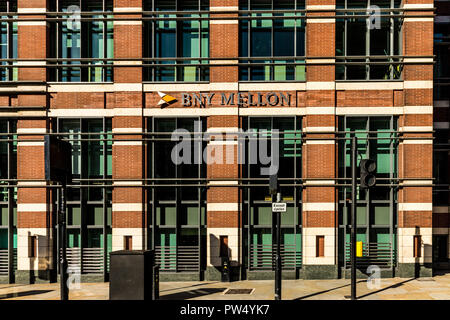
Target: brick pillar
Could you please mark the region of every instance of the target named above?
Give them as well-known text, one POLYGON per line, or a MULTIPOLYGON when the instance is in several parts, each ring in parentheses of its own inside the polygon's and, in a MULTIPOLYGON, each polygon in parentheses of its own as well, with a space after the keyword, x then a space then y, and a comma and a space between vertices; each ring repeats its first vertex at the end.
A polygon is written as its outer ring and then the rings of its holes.
MULTIPOLYGON (((49 281, 53 265, 53 256, 52 252, 53 242, 53 222, 51 216, 51 208, 49 204, 49 194, 46 188, 44 166, 44 148, 43 135, 37 136, 27 136, 21 134, 32 133, 49 133, 48 121, 43 117, 34 117, 32 118, 20 118, 18 122, 17 131, 21 140, 41 140, 39 141, 19 141, 17 155, 18 194, 17 199, 17 255, 18 263, 15 281, 19 283, 30 283, 44 281, 49 281), (30 243, 35 236, 37 246, 36 255, 31 257, 30 243), (25 186, 42 186, 42 188, 30 188, 25 186)), ((44 60, 35 62, 22 62, 18 64, 45 65, 47 41, 47 23, 43 21, 18 21, 18 59, 25 59, 33 58, 44 60)), ((44 18, 47 7, 47 0, 18 0, 18 7, 19 18, 31 18, 20 13, 36 13, 32 18, 44 18)), ((46 108, 46 94, 30 93, 18 95, 18 108, 32 106, 46 108)), ((29 81, 46 82, 46 68, 19 68, 19 81, 29 81)))
MULTIPOLYGON (((222 152, 223 158, 223 164, 214 163, 207 166, 207 177, 216 181, 210 181, 207 193, 207 267, 206 280, 220 280, 220 236, 228 236, 229 254, 233 272, 238 272, 242 259, 242 246, 241 242, 242 236, 239 191, 239 187, 221 187, 221 185, 237 184, 239 176, 239 167, 237 161, 237 141, 213 141, 208 144, 208 151, 213 152, 222 152), (232 161, 226 161, 226 156, 231 157, 232 161), (230 179, 233 181, 226 181, 221 179, 230 179)), ((238 19, 234 20, 210 20, 210 58, 239 57, 238 40, 239 36, 238 19)), ((238 67, 234 66, 227 67, 212 67, 210 79, 212 83, 216 84, 219 91, 237 90, 238 72, 238 67)), ((237 132, 239 125, 238 106, 229 106, 237 110, 235 115, 219 115, 210 116, 208 120, 208 131, 213 132, 237 132)), ((238 9, 239 4, 237 0, 210 0, 210 11, 234 11, 238 9)), ((237 17, 237 13, 223 14, 213 14, 212 17, 237 17)), ((226 64, 237 63, 233 60, 217 60, 217 63, 226 64)))
MULTIPOLYGON (((122 180, 114 182, 112 213, 112 250, 123 250, 125 236, 132 236, 132 250, 145 249, 146 239, 144 211, 144 202, 142 181, 136 181, 144 178, 143 147, 143 141, 125 141, 132 139, 139 139, 143 136, 138 134, 143 131, 143 117, 142 69, 139 62, 127 61, 120 62, 116 61, 114 71, 115 92, 114 97, 115 116, 112 123, 113 133, 136 133, 136 135, 114 135, 113 151, 113 179, 122 180), (135 65, 137 67, 119 67, 120 64, 135 65), (136 187, 119 187, 122 185, 136 185, 136 187)), ((142 58, 142 21, 131 20, 114 21, 114 57, 118 59, 142 58)), ((142 17, 142 0, 114 0, 114 11, 117 17, 142 17), (128 11, 131 14, 120 14, 128 11)))
MULTIPOLYGON (((403 186, 398 193, 398 252, 399 276, 403 277, 418 276, 431 276, 432 250, 432 186, 432 155, 432 134, 424 133, 414 133, 410 131, 431 131, 433 127, 433 67, 431 63, 425 64, 404 65, 404 79, 405 113, 400 117, 399 130, 403 131, 405 139, 399 143, 399 178, 412 179, 403 181, 403 186), (415 258, 413 253, 414 243, 414 235, 420 235, 422 240, 422 254, 420 258, 415 258), (408 184, 422 185, 424 186, 408 186, 408 184), (411 137, 420 139, 406 139, 411 137)), ((405 18, 403 29, 403 54, 407 56, 416 56, 433 55, 433 21, 432 12, 416 12, 406 14, 427 14, 431 17, 419 18, 405 18)), ((404 4, 404 8, 433 8, 433 1, 416 1, 409 0, 404 4)), ((420 58, 410 58, 404 60, 423 62, 420 58)), ((433 61, 429 59, 425 62, 433 61)))
MULTIPOLYGON (((302 263, 304 278, 337 278, 336 239, 337 226, 336 217, 337 207, 335 203, 335 187, 319 187, 314 185, 326 184, 332 185, 336 176, 335 147, 334 134, 317 134, 317 132, 326 132, 335 131, 335 75, 334 59, 318 58, 335 56, 335 20, 328 18, 308 18, 306 30, 307 45, 306 50, 308 58, 307 63, 308 64, 306 89, 307 98, 306 115, 303 122, 303 130, 308 138, 317 138, 304 141, 303 147, 303 176, 306 187, 303 192, 303 238, 302 263), (317 256, 316 240, 318 236, 324 236, 324 256, 317 256)), ((335 15, 333 11, 317 11, 320 10, 335 10, 335 0, 308 0, 306 3, 307 17, 335 15)))

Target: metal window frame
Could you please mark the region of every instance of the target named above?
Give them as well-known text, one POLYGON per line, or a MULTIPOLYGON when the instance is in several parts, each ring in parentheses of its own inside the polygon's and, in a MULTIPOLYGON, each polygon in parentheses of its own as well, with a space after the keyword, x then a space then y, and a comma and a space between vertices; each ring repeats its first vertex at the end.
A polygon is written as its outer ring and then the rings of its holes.
MULTIPOLYGON (((14 248, 14 233, 17 232, 17 225, 14 225, 14 211, 17 207, 17 202, 15 199, 17 195, 17 187, 12 186, 7 189, 8 199, 6 202, 1 202, 2 206, 7 205, 7 226, 0 226, 0 229, 7 229, 8 241, 7 257, 8 255, 7 274, 9 283, 14 283, 15 272, 17 261, 17 249, 14 248)), ((15 179, 17 176, 17 166, 15 166, 13 162, 17 157, 17 144, 15 148, 14 145, 15 141, 11 140, 3 143, 7 143, 7 179, 15 179), (13 168, 16 169, 14 173, 13 168)), ((13 119, 2 119, 6 124, 8 134, 15 134, 17 131, 17 120, 13 119)), ((16 184, 16 182, 8 182, 11 184, 16 184)))
MULTIPOLYGON (((208 44, 210 39, 209 9, 208 12, 208 25, 206 32, 201 24, 206 19, 202 19, 203 10, 202 9, 202 0, 197 0, 197 11, 183 11, 182 0, 174 0, 175 7, 175 11, 158 11, 156 4, 156 0, 146 0, 143 5, 144 7, 151 6, 152 12, 148 12, 144 11, 142 19, 143 23, 143 30, 151 31, 151 37, 143 37, 144 54, 147 53, 150 57, 144 57, 152 60, 150 64, 144 67, 143 73, 144 77, 144 82, 166 82, 187 82, 182 79, 182 68, 188 66, 196 66, 196 79, 194 82, 209 82, 209 73, 205 73, 209 63, 203 67, 202 61, 209 59, 210 54, 208 51, 208 57, 202 57, 202 41, 204 32, 208 33, 208 44), (175 34, 175 50, 176 56, 174 60, 174 81, 165 81, 157 79, 157 68, 171 67, 171 64, 157 65, 154 63, 153 59, 161 59, 156 52, 156 44, 157 30, 156 23, 160 21, 176 21, 175 34), (183 23, 193 21, 198 21, 199 59, 192 57, 183 59, 182 45, 183 41, 183 23), (181 17, 182 14, 186 15, 189 12, 193 15, 199 15, 199 17, 181 17), (200 61, 197 63, 184 65, 183 61, 200 61), (161 17, 169 14, 176 15, 176 17, 161 17)), ((171 59, 162 58, 162 60, 170 61, 171 59)))
MULTIPOLYGON (((252 181, 251 172, 250 161, 248 161, 248 145, 245 146, 246 153, 245 156, 246 162, 243 166, 243 174, 248 181, 247 183, 243 182, 240 187, 243 192, 243 207, 247 211, 242 213, 246 215, 246 222, 242 226, 244 234, 247 233, 247 248, 241 245, 243 254, 246 248, 246 259, 242 259, 244 267, 249 271, 259 270, 257 268, 252 268, 253 265, 250 259, 252 247, 252 229, 265 229, 272 228, 272 225, 255 225, 255 209, 252 213, 252 204, 268 204, 264 201, 256 201, 252 200, 252 192, 259 192, 260 187, 250 186, 248 182, 252 181)), ((302 147, 301 149, 302 140, 294 139, 294 152, 295 152, 293 168, 294 177, 293 178, 295 184, 289 187, 293 189, 293 200, 285 202, 294 204, 294 225, 280 225, 283 230, 293 230, 295 237, 302 235, 302 194, 303 186, 296 183, 297 179, 302 177, 302 147), (299 147, 300 156, 297 156, 297 143, 299 147)), ((270 119, 271 123, 271 127, 273 130, 273 120, 276 118, 291 118, 294 122, 294 134, 301 130, 302 122, 302 116, 249 116, 240 118, 246 122, 246 128, 251 130, 251 119, 270 119)), ((298 265, 302 266, 302 259, 303 251, 300 247, 300 261, 297 261, 297 246, 295 243, 295 256, 294 260, 295 270, 298 270, 298 265)), ((245 139, 244 143, 248 144, 248 139, 245 139)), ((275 239, 272 236, 272 246, 275 239)), ((288 177, 286 180, 290 180, 288 177)))
MULTIPOLYGON (((112 65, 108 65, 105 59, 107 57, 108 47, 107 31, 108 15, 112 14, 114 10, 107 11, 107 4, 108 0, 96 0, 102 2, 102 12, 88 11, 90 13, 94 16, 99 16, 99 18, 87 21, 81 18, 79 30, 71 33, 79 33, 80 41, 80 57, 89 59, 77 59, 73 61, 70 58, 68 66, 64 67, 57 65, 55 78, 56 82, 66 83, 77 82, 97 82, 92 80, 91 75, 88 69, 92 66, 90 62, 97 62, 101 60, 102 64, 96 66, 102 68, 102 81, 99 83, 109 82, 113 81, 112 65), (89 27, 88 24, 93 22, 97 22, 102 24, 103 50, 103 59, 89 57, 89 53, 90 39, 88 37, 87 31, 89 27), (71 76, 67 76, 69 80, 63 81, 63 71, 72 72, 73 69, 79 69, 80 75, 80 81, 70 81, 71 76), (111 80, 108 82, 108 69, 111 70, 111 80), (71 66, 73 62, 78 62, 81 66, 71 66)), ((56 47, 55 54, 56 59, 62 59, 62 48, 63 24, 66 20, 67 12, 60 11, 64 7, 63 2, 66 0, 55 0, 56 10, 58 13, 57 18, 60 16, 60 19, 55 19, 56 29, 56 47)), ((77 0, 80 10, 84 14, 89 0, 77 0)))
MULTIPOLYGON (((197 200, 182 200, 180 192, 183 187, 181 182, 186 178, 179 177, 179 166, 175 166, 175 177, 169 177, 168 180, 174 183, 174 200, 157 200, 156 191, 165 187, 159 186, 155 183, 160 178, 156 177, 155 166, 156 160, 163 158, 155 152, 156 147, 155 144, 162 142, 153 140, 154 141, 146 141, 146 159, 144 167, 146 168, 146 175, 151 177, 151 185, 145 185, 146 204, 151 207, 151 211, 146 211, 146 224, 145 228, 150 235, 147 239, 146 247, 156 250, 158 230, 163 229, 175 229, 176 238, 175 259, 174 263, 168 262, 175 265, 175 270, 170 270, 159 269, 163 272, 184 272, 180 267, 178 259, 178 252, 180 245, 181 238, 180 234, 182 229, 197 229, 197 234, 198 248, 197 255, 198 263, 196 272, 202 280, 205 269, 205 265, 203 259, 206 253, 206 249, 203 245, 202 237, 206 231, 207 223, 206 197, 202 197, 202 191, 207 188, 201 182, 203 173, 206 173, 206 165, 203 161, 197 164, 197 178, 194 178, 193 184, 190 188, 197 187, 197 200), (176 214, 175 219, 175 225, 161 225, 157 224, 156 213, 156 208, 159 203, 171 205, 175 205, 176 214), (184 205, 191 205, 196 203, 198 210, 197 225, 181 224, 180 209, 184 205), (202 224, 202 210, 204 210, 204 220, 202 224), (197 183, 194 182, 198 179, 197 183)), ((146 133, 157 133, 155 123, 158 119, 169 119, 175 121, 175 128, 179 128, 178 123, 179 119, 189 119, 202 122, 202 129, 206 129, 206 117, 181 116, 179 117, 168 116, 166 117, 146 117, 146 133)), ((199 152, 203 152, 204 141, 199 141, 202 147, 199 148, 199 152)), ((168 135, 169 137, 171 133, 161 133, 162 136, 168 135)), ((192 270, 187 270, 187 272, 192 272, 192 270)), ((163 142, 170 142, 170 138, 169 141, 162 141, 163 142)))
MULTIPOLYGON (((2 24, 6 24, 6 39, 7 43, 6 44, 7 60, 14 60, 13 49, 14 51, 13 44, 14 46, 13 35, 14 35, 13 28, 14 30, 13 23, 18 24, 5 18, 5 21, 0 21, 2 24)), ((12 18, 17 16, 17 0, 3 0, 6 4, 6 13, 9 18, 9 14, 13 14, 12 18), (12 11, 15 7, 16 11, 12 11)), ((14 69, 11 67, 7 67, 5 71, 6 75, 2 81, 14 81, 13 77, 14 69)), ((10 61, 5 61, 7 66, 12 66, 14 62, 10 61)), ((4 20, 4 16, 0 15, 2 18, 4 20)), ((2 69, 4 68, 2 63, 2 69)), ((15 44, 17 47, 17 42, 15 44)))
MULTIPOLYGON (((80 207, 80 225, 68 225, 67 230, 79 230, 80 242, 79 251, 80 249, 80 272, 84 274, 84 265, 83 260, 84 254, 84 249, 91 249, 88 245, 89 229, 102 230, 103 238, 103 275, 104 281, 107 281, 109 272, 108 261, 109 252, 108 251, 108 235, 112 230, 112 225, 108 225, 108 208, 112 208, 112 201, 108 197, 108 188, 112 188, 112 183, 105 183, 101 187, 102 199, 90 201, 88 195, 91 183, 95 183, 99 179, 91 179, 88 172, 89 158, 88 145, 91 140, 87 139, 89 141, 79 140, 80 152, 80 179, 79 186, 73 185, 67 188, 79 189, 80 195, 79 200, 72 200, 68 199, 67 204, 72 207, 80 207), (89 225, 87 220, 88 206, 97 206, 101 205, 103 213, 103 221, 102 225, 89 225)), ((102 120, 102 132, 98 134, 106 139, 108 135, 112 135, 112 131, 108 131, 108 123, 111 118, 82 118, 60 117, 55 119, 57 133, 62 139, 71 140, 70 135, 81 137, 79 133, 62 132, 62 122, 65 120, 78 120, 80 133, 87 133, 89 138, 90 134, 87 129, 87 122, 94 120, 102 120)), ((107 162, 108 156, 108 140, 98 139, 92 139, 93 142, 103 141, 103 147, 100 146, 103 157, 103 169, 102 180, 109 179, 108 172, 107 162)), ((57 205, 54 207, 59 208, 59 195, 55 200, 57 205)), ((58 188, 58 196, 60 191, 58 188)), ((59 226, 55 226, 56 230, 59 226)), ((61 240, 57 239, 58 243, 61 240)), ((112 144, 110 148, 112 151, 112 144)))
MULTIPOLYGON (((288 62, 284 63, 277 63, 276 60, 286 60, 282 58, 289 58, 294 61, 294 80, 276 80, 278 82, 305 82, 306 80, 301 80, 296 78, 296 65, 305 65, 306 69, 306 58, 298 56, 297 47, 297 33, 300 32, 296 22, 299 20, 306 19, 306 15, 294 16, 273 16, 270 18, 271 22, 271 53, 270 57, 265 57, 271 62, 261 61, 265 64, 261 67, 270 66, 269 76, 270 80, 258 80, 252 79, 252 66, 258 66, 258 64, 254 65, 251 63, 255 57, 257 60, 260 56, 253 56, 252 49, 252 20, 261 21, 267 19, 267 17, 252 16, 252 12, 259 13, 271 13, 273 14, 279 12, 292 12, 304 14, 304 10, 299 10, 299 2, 303 3, 304 8, 307 2, 303 0, 294 0, 294 10, 274 10, 274 0, 271 0, 271 10, 252 10, 252 0, 246 0, 248 10, 240 10, 241 13, 239 17, 239 32, 241 37, 241 28, 246 22, 247 26, 247 57, 242 56, 240 52, 240 60, 245 58, 250 62, 247 62, 247 66, 240 67, 239 78, 239 82, 271 82, 275 81, 275 70, 275 66, 287 66, 292 65, 288 62), (284 57, 274 56, 274 38, 275 20, 285 20, 283 19, 294 20, 294 57, 284 57), (247 69, 247 79, 243 78, 241 71, 247 69), (298 60, 303 60, 303 62, 299 62, 298 60)), ((304 35, 304 45, 306 49, 307 37, 306 27, 302 28, 304 35)))
MULTIPOLYGON (((385 80, 402 80, 403 78, 403 72, 400 73, 400 77, 396 79, 394 75, 394 69, 396 65, 403 66, 403 64, 399 61, 394 61, 395 54, 394 49, 395 48, 394 44, 396 33, 395 28, 396 24, 394 12, 398 12, 401 8, 395 8, 395 4, 396 0, 390 0, 390 8, 381 8, 382 11, 387 11, 388 15, 382 15, 383 19, 389 17, 389 55, 387 55, 385 59, 390 69, 389 78, 385 80)), ((365 49, 365 75, 364 79, 348 79, 347 69, 348 71, 348 64, 344 64, 344 79, 336 79, 345 81, 350 80, 368 81, 373 80, 383 80, 385 79, 372 79, 370 75, 372 58, 370 44, 371 31, 368 27, 366 22, 365 49)), ((337 11, 337 13, 342 12, 344 13, 346 17, 337 14, 336 19, 340 19, 344 18, 344 36, 343 40, 344 50, 344 57, 340 58, 345 62, 349 59, 354 59, 358 57, 348 56, 348 50, 347 52, 349 31, 348 27, 349 19, 352 15, 346 18, 348 13, 357 13, 360 11, 365 9, 348 8, 348 0, 344 0, 344 9, 341 11, 337 11)), ((403 33, 399 29, 398 36, 398 54, 401 55, 402 49, 402 39, 403 33)), ((367 0, 368 9, 371 4, 371 0, 367 0)), ((401 25, 403 20, 399 20, 397 23, 401 25)), ((354 17, 359 17, 358 13, 357 15, 354 17)), ((403 19, 402 15, 401 19, 403 19)))
MULTIPOLYGON (((397 232, 398 228, 396 216, 397 212, 397 195, 398 185, 392 183, 398 176, 398 139, 395 137, 398 124, 398 117, 390 115, 374 116, 365 115, 349 116, 340 116, 339 125, 343 125, 342 131, 347 128, 347 118, 366 118, 366 132, 360 132, 367 134, 366 143, 366 156, 370 154, 370 141, 369 137, 374 134, 376 135, 376 131, 372 131, 371 124, 371 119, 389 118, 390 132, 391 136, 389 145, 390 159, 389 163, 390 167, 389 178, 390 183, 389 200, 371 200, 371 193, 370 188, 366 193, 365 199, 357 199, 357 204, 364 204, 366 208, 366 224, 362 225, 358 224, 357 230, 365 229, 367 243, 370 243, 371 230, 376 229, 389 229, 389 234, 391 246, 390 249, 390 267, 388 270, 393 271, 397 263, 398 241, 398 236, 395 237, 395 245, 394 242, 394 232, 397 232), (370 203, 377 204, 389 204, 389 225, 375 225, 371 218, 372 218, 370 203)), ((350 230, 351 223, 348 219, 348 213, 350 209, 351 201, 346 201, 349 187, 337 187, 343 189, 342 194, 345 197, 342 199, 339 192, 338 207, 338 214, 342 216, 342 224, 339 222, 338 230, 342 237, 342 244, 337 246, 338 254, 343 254, 343 263, 338 264, 345 269, 350 268, 350 264, 347 264, 346 253, 347 248, 346 237, 350 230)), ((344 178, 347 178, 347 168, 345 160, 346 155, 349 151, 349 146, 346 139, 344 141, 344 146, 339 148, 338 162, 343 164, 343 172, 344 178)))

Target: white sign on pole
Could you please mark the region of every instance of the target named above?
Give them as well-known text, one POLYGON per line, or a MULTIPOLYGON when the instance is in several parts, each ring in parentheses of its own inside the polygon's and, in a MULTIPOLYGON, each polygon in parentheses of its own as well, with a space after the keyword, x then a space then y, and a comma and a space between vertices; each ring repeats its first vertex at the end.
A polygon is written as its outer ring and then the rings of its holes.
POLYGON ((285 203, 272 203, 272 212, 286 212, 287 210, 287 204, 285 203))

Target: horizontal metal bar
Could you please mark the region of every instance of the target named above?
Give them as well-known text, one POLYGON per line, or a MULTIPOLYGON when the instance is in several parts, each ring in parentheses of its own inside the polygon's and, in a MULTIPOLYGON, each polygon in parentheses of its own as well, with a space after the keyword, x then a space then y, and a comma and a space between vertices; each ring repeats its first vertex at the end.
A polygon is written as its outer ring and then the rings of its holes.
MULTIPOLYGON (((271 66, 300 66, 323 65, 418 65, 435 64, 435 61, 423 62, 416 62, 412 61, 406 62, 369 62, 329 62, 325 63, 315 62, 308 63, 300 62, 282 62, 278 63, 274 62, 266 63, 240 63, 224 64, 197 64, 145 64, 135 65, 131 64, 111 65, 92 65, 99 68, 172 68, 195 67, 201 68, 214 67, 248 67, 271 66)), ((91 65, 76 64, 78 65, 46 65, 42 66, 32 65, 0 65, 0 69, 23 68, 65 68, 69 69, 78 68, 91 68, 91 65)))
MULTIPOLYGON (((222 139, 211 139, 217 136, 225 136, 232 139, 226 139, 223 141, 252 140, 340 140, 348 140, 352 137, 312 137, 309 135, 322 135, 343 134, 347 135, 354 134, 396 134, 400 135, 411 134, 432 134, 436 132, 435 130, 429 131, 402 131, 390 132, 386 131, 380 132, 359 132, 349 131, 345 132, 339 131, 329 131, 305 132, 301 131, 289 132, 271 130, 266 132, 262 131, 256 132, 250 131, 252 128, 248 131, 244 131, 227 133, 221 132, 193 132, 175 131, 168 133, 131 132, 125 133, 115 133, 111 132, 105 133, 14 133, 0 133, 0 140, 0 141, 19 142, 44 141, 44 138, 36 138, 24 139, 15 137, 34 136, 38 137, 46 135, 61 136, 73 136, 84 135, 93 136, 98 135, 115 136, 111 138, 64 138, 61 140, 74 142, 93 141, 99 142, 104 141, 120 142, 121 141, 166 141, 179 142, 180 138, 190 141, 222 141, 222 139), (272 134, 283 135, 300 135, 293 137, 273 137, 272 134), (118 136, 141 136, 137 138, 125 138, 117 139, 118 136), (150 138, 145 138, 145 136, 171 136, 170 138, 162 138, 158 137, 150 138), (7 136, 9 138, 1 138, 3 136, 7 136), (173 134, 177 136, 172 138, 173 134), (259 137, 250 137, 252 136, 261 136, 259 137)), ((434 138, 432 137, 406 137, 400 136, 378 137, 368 136, 360 139, 365 140, 382 140, 426 138, 434 138)))
MULTIPOLYGON (((243 177, 233 178, 203 178, 152 178, 134 179, 100 178, 81 179, 75 178, 71 181, 78 182, 86 182, 99 181, 103 182, 107 181, 112 182, 129 181, 140 182, 147 181, 145 182, 158 181, 173 181, 178 180, 211 182, 212 181, 268 181, 269 177, 265 178, 251 177, 247 178, 243 177)), ((350 182, 351 178, 336 177, 318 178, 312 178, 307 177, 295 178, 296 177, 287 178, 279 177, 278 180, 283 181, 302 181, 304 180, 313 181, 346 180, 350 182)), ((421 180, 425 180, 436 179, 434 178, 398 178, 383 178, 381 177, 376 180, 397 181, 421 180)), ((44 182, 47 180, 41 179, 0 179, 0 181, 15 182, 44 182)), ((448 186, 448 184, 442 184, 442 186, 448 186)))
MULTIPOLYGON (((161 138, 137 138, 135 139, 68 139, 63 139, 66 141, 98 141, 96 142, 103 141, 124 142, 137 141, 147 141, 153 142, 164 141, 179 142, 181 139, 161 138)), ((277 140, 282 141, 286 140, 291 141, 297 140, 298 141, 320 141, 337 140, 335 141, 344 140, 348 140, 352 138, 334 137, 304 137, 302 138, 278 138, 266 139, 269 140, 277 140)), ((370 137, 364 139, 366 140, 391 140, 395 141, 416 140, 435 140, 435 137, 422 137, 388 137, 384 138, 378 137, 370 137)), ((229 140, 219 140, 200 138, 184 138, 183 141, 195 141, 199 142, 220 141, 257 141, 261 138, 237 138, 229 140)), ((0 143, 3 142, 43 142, 43 139, 0 139, 0 143)), ((427 132, 420 132, 419 134, 427 134, 427 132)), ((299 150, 301 146, 298 146, 299 150)))
POLYGON ((235 57, 231 56, 223 57, 168 57, 160 58, 156 57, 130 58, 41 58, 43 59, 35 58, 8 58, 0 59, 0 62, 5 61, 19 61, 23 62, 32 61, 46 61, 50 62, 67 61, 106 61, 110 62, 117 61, 173 61, 208 60, 220 61, 221 60, 275 60, 316 59, 383 59, 420 58, 435 58, 437 55, 346 55, 340 55, 338 56, 269 56, 247 57, 235 57))
MULTIPOLYGON (((257 9, 245 10, 241 9, 233 10, 187 10, 183 11, 177 10, 166 10, 154 11, 144 10, 136 12, 137 11, 122 11, 118 12, 113 10, 109 11, 86 11, 82 10, 76 13, 82 16, 99 15, 134 15, 138 14, 149 15, 167 15, 174 14, 178 15, 195 14, 248 14, 271 13, 276 13, 280 14, 285 13, 304 13, 311 12, 315 13, 320 12, 336 12, 340 13, 351 12, 367 12, 368 8, 338 8, 319 9, 309 10, 307 8, 303 9, 297 9, 293 8, 289 9, 274 9, 270 10, 264 9, 257 9)), ((418 8, 391 7, 387 8, 379 8, 379 12, 390 12, 394 11, 399 12, 434 12, 437 7, 425 8, 418 8)), ((47 11, 44 13, 22 12, 21 11, 20 16, 36 15, 45 14, 51 16, 70 16, 71 13, 64 11, 47 11)), ((17 15, 18 11, 7 11, 3 12, 0 12, 0 16, 6 16, 17 15)))
MULTIPOLYGON (((202 183, 193 184, 181 183, 176 184, 144 184, 142 185, 126 184, 118 186, 116 185, 101 185, 97 184, 85 185, 67 185, 68 188, 80 189, 83 188, 143 188, 147 189, 156 188, 174 188, 201 187, 208 188, 215 187, 208 184, 202 183)), ((280 187, 290 187, 309 188, 332 187, 339 187, 350 188, 352 184, 313 184, 315 185, 307 184, 280 184, 280 187)), ((392 183, 388 184, 377 183, 377 187, 403 188, 418 187, 424 188, 437 187, 433 184, 409 184, 405 185, 392 183)), ((0 188, 19 188, 23 189, 30 188, 30 189, 37 188, 44 189, 42 188, 54 189, 62 187, 57 185, 37 186, 29 186, 7 185, 0 185, 0 188)), ((243 188, 255 187, 266 188, 270 185, 268 184, 221 184, 220 187, 243 188)))
MULTIPOLYGON (((276 15, 266 16, 244 15, 231 15, 231 12, 227 12, 227 16, 211 15, 213 16, 185 16, 187 15, 191 15, 185 12, 184 14, 177 14, 176 17, 165 17, 161 14, 152 16, 146 15, 130 17, 117 17, 112 14, 96 15, 96 17, 84 17, 81 14, 77 20, 82 22, 111 21, 196 21, 232 20, 244 20, 248 21, 259 20, 299 20, 322 19, 360 19, 373 17, 394 19, 409 18, 419 18, 430 17, 432 18, 437 15, 433 13, 427 14, 406 14, 401 12, 388 14, 378 14, 374 15, 368 14, 354 14, 326 15, 300 15, 296 16, 276 15)), ((2 18, 2 23, 21 22, 43 21, 50 22, 63 22, 68 20, 71 16, 67 14, 54 17, 48 17, 43 15, 39 18, 39 14, 34 14, 35 18, 18 18, 18 14, 11 14, 4 15, 12 18, 2 18)), ((135 12, 133 15, 140 14, 135 12)), ((173 14, 172 12, 165 15, 173 14)))
MULTIPOLYGON (((34 132, 27 133, 12 133, 8 132, 0 133, 0 136, 41 136, 45 135, 60 136, 78 136, 89 135, 87 136, 105 135, 124 136, 128 135, 151 136, 172 135, 175 131, 167 131, 151 132, 145 131, 137 133, 135 132, 116 132, 108 131, 106 132, 54 132, 42 133, 34 132)), ((423 131, 410 131, 406 132, 397 130, 375 131, 365 130, 367 131, 356 131, 328 130, 306 133, 301 130, 279 130, 278 134, 356 134, 379 134, 424 133, 433 133, 433 130, 423 131)), ((234 136, 249 135, 267 135, 277 131, 277 129, 264 130, 258 129, 261 131, 250 131, 257 128, 248 128, 248 132, 242 131, 245 129, 239 128, 241 131, 226 133, 222 131, 194 131, 186 132, 184 131, 176 132, 177 135, 191 136, 192 135, 207 135, 211 136, 216 135, 222 135, 226 134, 234 136)), ((184 129, 180 127, 179 129, 184 129)))

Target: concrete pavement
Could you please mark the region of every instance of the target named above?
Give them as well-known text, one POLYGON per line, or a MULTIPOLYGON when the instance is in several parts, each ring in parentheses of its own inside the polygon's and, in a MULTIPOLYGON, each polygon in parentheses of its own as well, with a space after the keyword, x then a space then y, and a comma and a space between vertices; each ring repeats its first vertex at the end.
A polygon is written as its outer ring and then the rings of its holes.
MULTIPOLYGON (((217 282, 161 282, 160 287, 160 299, 165 300, 179 300, 183 299, 202 300, 273 300, 273 281, 267 280, 259 281, 242 281, 229 283, 217 282), (252 289, 250 294, 223 294, 228 289, 252 289)), ((358 280, 357 293, 359 299, 366 300, 450 300, 450 273, 431 278, 411 279, 399 278, 381 279, 380 288, 369 289, 365 280, 358 280)), ((282 286, 283 291, 282 298, 289 300, 295 299, 302 300, 344 300, 346 296, 350 294, 350 279, 340 279, 338 280, 284 280, 282 286)), ((59 300, 59 283, 46 284, 22 285, 19 284, 0 285, 0 300, 59 300)), ((70 291, 70 299, 77 300, 107 300, 109 292, 109 283, 81 283, 79 289, 70 291)))

